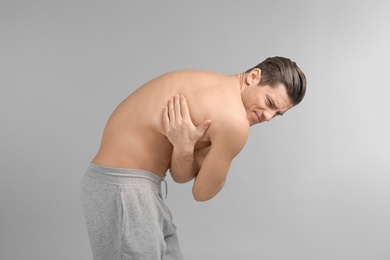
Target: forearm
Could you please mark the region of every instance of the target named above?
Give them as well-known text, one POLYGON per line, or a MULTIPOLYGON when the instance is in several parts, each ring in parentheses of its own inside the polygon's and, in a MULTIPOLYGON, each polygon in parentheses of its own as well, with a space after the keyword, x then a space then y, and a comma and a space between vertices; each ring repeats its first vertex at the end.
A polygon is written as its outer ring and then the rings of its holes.
POLYGON ((171 175, 174 181, 178 183, 185 183, 195 178, 199 171, 199 165, 195 158, 194 154, 193 149, 187 149, 186 151, 180 150, 174 148, 171 159, 170 169, 171 175))

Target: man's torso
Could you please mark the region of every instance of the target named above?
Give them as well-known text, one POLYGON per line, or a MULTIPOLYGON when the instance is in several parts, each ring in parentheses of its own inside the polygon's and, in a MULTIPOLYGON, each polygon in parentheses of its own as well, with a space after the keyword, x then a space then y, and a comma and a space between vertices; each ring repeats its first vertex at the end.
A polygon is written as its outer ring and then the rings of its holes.
MULTIPOLYGON (((247 118, 240 94, 239 83, 236 77, 207 71, 195 70, 184 70, 165 74, 148 82, 134 92, 121 103, 113 113, 108 121, 103 135, 100 150, 92 162, 109 167, 122 168, 143 169, 164 176, 169 167, 172 151, 172 145, 166 137, 162 119, 162 112, 169 99, 178 93, 186 97, 193 123, 197 125, 208 118, 212 120, 210 127, 219 120, 224 120, 225 116, 235 117, 242 122, 242 117, 247 118)), ((201 162, 211 144, 209 135, 207 130, 195 147, 197 159, 201 162)), ((219 131, 228 131, 228 125, 225 129, 219 131)), ((224 125, 220 123, 215 125, 224 125)))

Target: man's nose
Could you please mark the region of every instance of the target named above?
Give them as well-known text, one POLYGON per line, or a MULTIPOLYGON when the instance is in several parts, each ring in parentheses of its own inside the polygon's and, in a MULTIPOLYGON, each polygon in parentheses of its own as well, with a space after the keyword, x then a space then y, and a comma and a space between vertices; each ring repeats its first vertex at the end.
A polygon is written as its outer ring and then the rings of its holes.
POLYGON ((264 111, 263 114, 263 118, 265 121, 269 121, 274 117, 275 113, 271 111, 264 111))

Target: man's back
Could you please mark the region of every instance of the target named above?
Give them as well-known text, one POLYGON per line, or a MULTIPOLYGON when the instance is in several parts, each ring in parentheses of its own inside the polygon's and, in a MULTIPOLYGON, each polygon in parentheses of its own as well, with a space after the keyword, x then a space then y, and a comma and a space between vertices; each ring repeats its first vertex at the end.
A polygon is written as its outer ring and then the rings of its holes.
POLYGON ((168 100, 177 94, 185 96, 188 102, 192 120, 195 125, 199 124, 206 119, 212 119, 211 127, 199 141, 195 149, 203 148, 210 145, 210 134, 220 131, 212 128, 217 128, 223 131, 229 131, 229 123, 239 124, 244 133, 242 138, 246 138, 249 126, 246 122, 246 113, 240 95, 240 85, 237 77, 208 71, 192 70, 184 70, 165 74, 148 82, 134 92, 120 104, 111 116, 104 132, 100 149, 93 161, 94 163, 110 167, 140 169, 149 170, 163 177, 169 167, 172 151, 172 145, 167 138, 162 119, 162 112, 168 100))

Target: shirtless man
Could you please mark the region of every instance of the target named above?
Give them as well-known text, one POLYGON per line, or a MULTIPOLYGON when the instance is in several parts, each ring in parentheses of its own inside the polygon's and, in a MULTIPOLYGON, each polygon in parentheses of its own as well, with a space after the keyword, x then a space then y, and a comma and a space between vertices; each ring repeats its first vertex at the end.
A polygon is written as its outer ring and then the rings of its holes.
POLYGON ((183 259, 177 239, 176 228, 172 222, 172 217, 162 198, 160 184, 169 169, 174 182, 183 183, 194 179, 192 192, 196 201, 205 201, 211 199, 222 189, 232 160, 239 153, 246 143, 250 126, 266 121, 283 114, 302 100, 305 94, 306 80, 302 71, 289 59, 280 56, 267 59, 248 71, 234 75, 226 75, 214 72, 198 70, 186 70, 167 73, 148 82, 135 91, 118 106, 109 119, 103 135, 100 149, 88 168, 83 180, 81 196, 94 259, 183 259))

